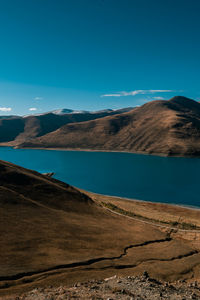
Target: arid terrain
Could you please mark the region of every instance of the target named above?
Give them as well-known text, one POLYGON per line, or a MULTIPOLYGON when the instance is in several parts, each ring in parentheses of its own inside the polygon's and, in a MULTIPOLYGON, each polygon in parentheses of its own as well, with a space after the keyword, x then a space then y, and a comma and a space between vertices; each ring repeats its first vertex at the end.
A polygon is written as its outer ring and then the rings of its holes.
POLYGON ((177 96, 169 100, 158 100, 147 103, 128 112, 80 123, 67 124, 52 132, 42 136, 23 143, 14 144, 19 147, 40 148, 57 148, 85 150, 89 149, 94 150, 119 151, 138 152, 143 153, 173 156, 200 156, 200 103, 184 97, 177 96))
POLYGON ((16 145, 25 141, 28 141, 36 137, 42 136, 46 134, 56 130, 62 126, 71 123, 81 122, 95 119, 113 115, 117 114, 131 110, 131 108, 123 108, 125 109, 113 110, 105 110, 93 112, 86 111, 74 112, 75 111, 65 109, 42 114, 34 115, 30 115, 22 117, 20 116, 0 116, 0 143, 8 143, 8 145, 16 145))
POLYGON ((172 283, 165 282, 164 284, 158 280, 150 277, 147 272, 144 272, 143 276, 132 276, 122 277, 114 275, 114 276, 100 280, 92 280, 85 282, 78 282, 69 287, 65 286, 41 288, 36 288, 28 292, 23 293, 18 296, 6 296, 5 300, 52 300, 89 299, 108 300, 108 299, 140 300, 149 299, 153 300, 164 299, 174 300, 193 299, 200 299, 200 285, 197 281, 189 283, 182 280, 172 283))
POLYGON ((66 184, 44 175, 1 161, 0 166, 0 232, 1 236, 0 245, 0 295, 4 299, 10 295, 16 295, 27 292, 36 288, 46 288, 50 286, 56 288, 60 286, 69 287, 78 282, 84 282, 90 280, 102 280, 115 275, 123 277, 132 276, 141 276, 146 270, 151 278, 164 282, 169 281, 186 280, 190 282, 200 279, 200 211, 162 204, 154 204, 146 202, 133 201, 93 194, 88 192, 84 193, 66 184))

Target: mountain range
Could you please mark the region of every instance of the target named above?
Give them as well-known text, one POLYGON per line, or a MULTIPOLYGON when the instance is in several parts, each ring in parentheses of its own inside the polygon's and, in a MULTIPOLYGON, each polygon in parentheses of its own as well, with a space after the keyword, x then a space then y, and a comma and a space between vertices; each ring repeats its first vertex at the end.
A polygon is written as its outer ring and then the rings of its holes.
POLYGON ((176 96, 169 100, 157 100, 149 102, 139 107, 137 107, 127 112, 123 112, 113 115, 108 115, 104 117, 81 122, 73 122, 66 124, 55 130, 33 139, 29 141, 25 140, 22 144, 14 144, 19 147, 44 148, 52 148, 104 150, 109 151, 122 151, 146 153, 150 154, 182 156, 200 156, 200 103, 188 98, 180 96, 176 96))
POLYGON ((24 117, 18 116, 4 116, 0 117, 0 142, 11 142, 14 144, 18 144, 36 137, 42 136, 55 130, 68 123, 81 122, 91 120, 121 113, 127 111, 129 111, 133 108, 123 108, 125 109, 113 110, 104 110, 92 112, 86 111, 74 111, 69 109, 65 109, 57 110, 50 112, 42 114, 25 116, 24 117))

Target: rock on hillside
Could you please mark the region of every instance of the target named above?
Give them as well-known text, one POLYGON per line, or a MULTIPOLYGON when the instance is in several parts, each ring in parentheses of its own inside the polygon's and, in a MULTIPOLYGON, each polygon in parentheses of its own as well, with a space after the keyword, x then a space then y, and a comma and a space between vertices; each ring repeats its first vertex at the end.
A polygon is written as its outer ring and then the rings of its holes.
POLYGON ((131 276, 125 277, 119 277, 115 276, 110 277, 103 280, 95 280, 82 283, 78 283, 71 287, 62 286, 45 288, 37 288, 27 293, 17 296, 8 297, 7 300, 45 300, 49 299, 53 300, 60 299, 58 300, 75 299, 98 299, 105 300, 112 299, 125 300, 136 299, 140 300, 147 299, 155 300, 162 299, 174 300, 193 299, 200 299, 200 285, 197 283, 185 283, 180 281, 172 284, 164 283, 144 275, 135 277, 131 276))

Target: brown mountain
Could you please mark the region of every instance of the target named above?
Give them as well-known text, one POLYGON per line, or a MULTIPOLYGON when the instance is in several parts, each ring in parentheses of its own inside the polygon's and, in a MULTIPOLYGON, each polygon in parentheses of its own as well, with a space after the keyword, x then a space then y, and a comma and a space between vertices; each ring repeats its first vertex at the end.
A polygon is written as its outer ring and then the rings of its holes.
POLYGON ((147 103, 140 107, 136 108, 129 112, 81 123, 68 124, 49 134, 45 135, 30 142, 23 143, 20 147, 38 147, 78 149, 109 150, 122 151, 139 152, 169 155, 177 155, 200 156, 200 103, 184 97, 177 96, 167 101, 163 100, 154 101, 147 103))
POLYGON ((128 111, 132 108, 123 108, 125 109, 113 110, 108 110, 92 112, 84 112, 76 113, 78 112, 64 113, 60 114, 51 112, 49 113, 38 115, 33 115, 25 117, 13 116, 8 116, 0 117, 0 142, 11 142, 16 141, 13 143, 21 143, 30 139, 41 136, 56 130, 65 124, 77 122, 81 122, 95 119, 105 117, 105 116, 118 114, 124 111, 128 111))

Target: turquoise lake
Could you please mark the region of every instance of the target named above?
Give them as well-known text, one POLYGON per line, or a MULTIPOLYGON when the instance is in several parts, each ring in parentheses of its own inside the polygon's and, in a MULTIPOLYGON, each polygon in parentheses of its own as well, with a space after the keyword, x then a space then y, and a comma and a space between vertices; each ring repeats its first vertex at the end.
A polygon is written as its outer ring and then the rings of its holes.
POLYGON ((200 181, 199 177, 200 163, 200 158, 172 158, 144 155, 126 153, 104 152, 65 151, 49 150, 15 149, 7 147, 0 147, 0 159, 12 162, 21 166, 41 172, 55 172, 55 178, 63 181, 80 188, 102 194, 138 199, 156 202, 161 202, 186 205, 200 207, 200 181))

